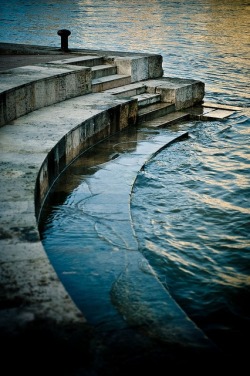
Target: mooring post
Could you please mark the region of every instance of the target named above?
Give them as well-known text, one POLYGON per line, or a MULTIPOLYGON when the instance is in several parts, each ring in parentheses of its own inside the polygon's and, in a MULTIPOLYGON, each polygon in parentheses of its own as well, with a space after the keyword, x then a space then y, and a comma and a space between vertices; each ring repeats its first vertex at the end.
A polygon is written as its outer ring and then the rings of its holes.
POLYGON ((60 31, 59 29, 57 33, 60 37, 61 35, 61 50, 64 51, 68 51, 68 38, 71 33, 69 30, 65 29, 61 29, 60 31))

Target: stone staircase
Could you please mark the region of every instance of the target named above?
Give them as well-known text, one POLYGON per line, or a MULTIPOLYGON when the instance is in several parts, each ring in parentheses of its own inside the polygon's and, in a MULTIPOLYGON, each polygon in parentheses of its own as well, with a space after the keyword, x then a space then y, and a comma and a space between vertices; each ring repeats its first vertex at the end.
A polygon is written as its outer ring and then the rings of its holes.
POLYGON ((176 111, 175 104, 168 102, 162 102, 161 94, 157 93, 151 93, 147 92, 147 86, 141 82, 136 84, 131 84, 107 91, 119 98, 127 98, 136 99, 138 102, 138 115, 137 124, 140 126, 156 128, 169 126, 178 122, 184 121, 190 119, 190 114, 186 111, 176 111))
MULTIPOLYGON (((1 82, 0 87, 1 102, 0 111, 0 126, 35 110, 86 94, 106 92, 111 94, 118 98, 138 100, 138 124, 150 127, 164 127, 189 118, 203 120, 221 119, 230 116, 235 109, 224 106, 219 108, 214 106, 206 107, 201 105, 204 94, 204 84, 195 80, 188 80, 176 78, 158 77, 161 73, 160 69, 156 69, 155 78, 146 77, 151 66, 149 62, 145 73, 141 75, 142 80, 137 81, 138 75, 135 71, 135 67, 142 65, 140 58, 133 57, 128 59, 92 54, 53 61, 46 64, 23 67, 0 73, 1 82), (198 104, 198 108, 192 108, 198 104)), ((144 56, 143 66, 145 66, 145 58, 144 56)))
MULTIPOLYGON (((150 81, 131 84, 125 86, 121 86, 117 88, 106 91, 120 98, 129 98, 138 100, 138 117, 137 124, 152 128, 165 127, 184 121, 191 120, 200 120, 204 121, 215 120, 222 120, 229 117, 236 111, 242 110, 240 108, 232 106, 222 105, 202 101, 203 96, 201 95, 197 102, 194 98, 191 98, 189 104, 184 106, 178 110, 176 110, 176 105, 172 102, 167 102, 162 99, 164 95, 152 92, 152 90, 158 90, 154 86, 154 81, 152 82, 153 86, 150 86, 150 81)), ((189 94, 189 91, 192 85, 191 79, 189 86, 188 84, 184 90, 184 97, 189 94)))
POLYGON ((131 76, 124 74, 118 74, 118 69, 116 64, 111 64, 102 56, 95 56, 87 55, 87 56, 78 58, 66 59, 55 61, 51 64, 63 64, 80 66, 87 67, 91 67, 91 73, 92 83, 91 88, 93 93, 101 92, 117 87, 123 86, 131 83, 131 76))
POLYGON ((137 124, 155 128, 168 126, 178 122, 190 119, 190 114, 187 112, 177 111, 174 103, 162 101, 162 95, 159 93, 152 93, 152 88, 148 92, 147 82, 141 81, 142 82, 131 83, 131 75, 118 74, 118 69, 116 64, 111 64, 102 56, 90 56, 59 60, 51 63, 54 64, 64 64, 91 67, 92 85, 92 92, 96 93, 105 91, 119 98, 130 99, 136 99, 138 103, 138 113, 137 124))

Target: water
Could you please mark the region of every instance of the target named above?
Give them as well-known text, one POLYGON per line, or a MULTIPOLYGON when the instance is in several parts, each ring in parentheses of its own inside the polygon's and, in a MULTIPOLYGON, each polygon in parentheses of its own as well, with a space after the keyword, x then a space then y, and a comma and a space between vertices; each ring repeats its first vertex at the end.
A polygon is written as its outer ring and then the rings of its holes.
POLYGON ((72 33, 69 39, 69 48, 73 47, 159 53, 163 56, 163 66, 165 75, 200 79, 206 83, 207 98, 220 102, 248 106, 250 97, 249 90, 249 26, 250 6, 248 0, 170 0, 166 1, 158 0, 152 0, 148 2, 141 0, 110 1, 100 0, 87 1, 75 0, 48 0, 41 2, 34 0, 1 0, 0 21, 0 38, 1 42, 23 43, 54 46, 60 47, 60 38, 57 34, 58 29, 67 28, 72 33))
POLYGON ((249 119, 242 122, 237 118, 222 125, 215 122, 211 124, 197 123, 191 132, 191 139, 170 146, 155 157, 138 176, 134 189, 131 206, 133 222, 141 250, 167 289, 189 316, 193 320, 222 348, 231 351, 236 347, 244 353, 246 339, 249 335, 250 261, 250 248, 249 229, 250 223, 249 192, 249 141, 250 131, 245 128, 250 126, 249 119))
MULTIPOLYGON (((71 30, 69 47, 160 53, 163 57, 164 75, 199 79, 206 83, 205 100, 239 106, 245 109, 223 122, 196 122, 183 124, 180 128, 189 130, 190 138, 167 147, 154 157, 139 174, 134 184, 131 199, 131 214, 139 250, 146 258, 166 288, 191 319, 224 350, 234 355, 237 350, 247 357, 245 341, 249 341, 250 258, 249 155, 250 123, 249 100, 250 37, 249 33, 250 5, 246 0, 204 0, 134 1, 45 1, 41 3, 34 0, 22 1, 1 1, 0 38, 1 42, 23 43, 56 46, 61 45, 56 31, 65 27, 71 30)), ((79 159, 59 180, 53 196, 53 208, 46 209, 47 221, 43 230, 43 239, 46 250, 54 263, 58 263, 57 271, 64 282, 70 281, 71 288, 76 291, 81 283, 81 278, 74 278, 85 263, 86 280, 98 290, 104 269, 109 281, 117 278, 115 262, 123 262, 123 253, 110 266, 109 249, 111 239, 102 239, 98 246, 102 256, 102 265, 96 268, 100 261, 100 252, 88 253, 88 247, 97 234, 107 234, 110 230, 108 223, 100 222, 98 229, 94 227, 91 216, 84 215, 81 204, 86 198, 86 180, 99 169, 93 166, 104 160, 103 150, 96 149, 91 155, 93 165, 86 167, 90 160, 87 155, 79 159), (68 262, 71 268, 64 271, 68 262), (79 262, 85 253, 85 261, 79 262)), ((114 153, 114 145, 123 145, 125 154, 130 151, 141 136, 136 134, 125 134, 104 147, 107 163, 114 153)), ((100 304, 122 325, 113 307, 104 300, 93 302, 98 316, 100 304)), ((118 254, 115 239, 119 237, 119 229, 112 229, 112 253, 118 254)), ((93 296, 93 291, 86 286, 85 302, 93 296)), ((130 246, 128 234, 124 247, 130 246)), ((107 285, 107 295, 111 286, 107 285)), ((175 129, 160 132, 171 132, 175 129)))

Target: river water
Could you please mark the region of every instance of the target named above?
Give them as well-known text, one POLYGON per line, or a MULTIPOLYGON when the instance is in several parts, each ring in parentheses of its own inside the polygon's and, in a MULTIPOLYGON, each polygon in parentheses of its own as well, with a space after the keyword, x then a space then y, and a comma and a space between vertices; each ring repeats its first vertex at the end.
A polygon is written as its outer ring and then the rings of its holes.
MULTIPOLYGON (((250 114, 249 110, 250 92, 250 31, 250 3, 245 0, 152 0, 148 3, 143 0, 104 1, 98 0, 58 1, 54 0, 39 2, 34 0, 20 1, 7 0, 1 3, 1 19, 0 38, 1 42, 23 43, 56 46, 61 45, 56 31, 64 27, 72 31, 68 47, 158 53, 163 56, 164 75, 199 79, 206 84, 205 100, 242 107, 242 110, 223 122, 194 122, 180 125, 182 130, 188 129, 190 137, 186 140, 172 144, 153 157, 138 175, 131 194, 131 215, 139 249, 148 261, 165 287, 186 313, 208 336, 224 350, 233 355, 237 351, 248 357, 245 342, 249 342, 250 328, 250 204, 250 114)), ((64 192, 63 196, 54 198, 53 207, 43 228, 44 246, 54 263, 64 255, 63 263, 71 262, 63 249, 74 242, 74 249, 83 249, 88 246, 82 233, 73 226, 67 241, 64 233, 69 221, 74 222, 79 213, 72 213, 72 203, 89 173, 79 160, 74 169, 74 182, 56 190, 64 192), (58 254, 58 249, 62 249, 62 254, 58 254)), ((70 283, 77 290, 78 279, 71 279, 70 283)), ((86 218, 80 217, 81 226, 87 225, 86 218)), ((63 185, 64 177, 58 181, 63 185)))

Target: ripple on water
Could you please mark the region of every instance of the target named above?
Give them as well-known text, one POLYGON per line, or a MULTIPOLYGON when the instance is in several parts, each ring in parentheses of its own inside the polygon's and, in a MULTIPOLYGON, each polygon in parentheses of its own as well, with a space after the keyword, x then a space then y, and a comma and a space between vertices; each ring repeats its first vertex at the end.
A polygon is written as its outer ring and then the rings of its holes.
MULTIPOLYGON (((250 253, 249 228, 250 214, 249 199, 250 195, 249 174, 249 150, 244 125, 241 132, 230 125, 231 119, 222 124, 217 122, 199 123, 193 128, 189 139, 169 147, 156 156, 146 167, 145 171, 138 176, 132 196, 131 207, 133 221, 139 244, 141 250, 159 276, 162 282, 182 307, 207 333, 225 348, 234 348, 234 342, 249 334, 249 310, 244 299, 250 299, 250 253), (144 214, 142 223, 139 213, 141 209, 144 214), (224 127, 228 128, 226 132, 221 132, 224 127)), ((249 123, 239 115, 240 124, 249 123)))

